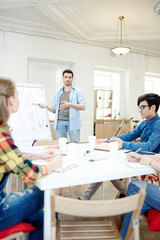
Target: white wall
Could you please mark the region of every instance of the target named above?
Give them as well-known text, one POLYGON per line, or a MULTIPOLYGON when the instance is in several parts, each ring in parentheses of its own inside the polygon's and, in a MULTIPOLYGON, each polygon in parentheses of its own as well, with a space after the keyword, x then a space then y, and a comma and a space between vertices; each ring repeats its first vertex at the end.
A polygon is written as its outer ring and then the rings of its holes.
POLYGON ((137 97, 143 94, 144 88, 144 72, 151 72, 160 73, 160 58, 151 57, 147 57, 143 55, 131 53, 123 56, 113 56, 110 54, 110 50, 102 47, 93 46, 54 39, 44 38, 9 32, 0 32, 0 76, 4 76, 9 77, 15 81, 24 82, 28 81, 27 66, 29 58, 35 58, 52 60, 53 61, 68 62, 74 64, 75 80, 75 86, 81 89, 85 97, 87 104, 86 112, 81 112, 81 115, 83 123, 83 127, 81 133, 81 140, 86 141, 89 135, 91 135, 93 131, 93 127, 94 95, 93 97, 94 69, 97 67, 102 67, 108 69, 118 69, 124 72, 124 78, 122 83, 121 102, 121 108, 123 115, 127 118, 133 117, 137 119, 139 116, 137 109, 137 97))

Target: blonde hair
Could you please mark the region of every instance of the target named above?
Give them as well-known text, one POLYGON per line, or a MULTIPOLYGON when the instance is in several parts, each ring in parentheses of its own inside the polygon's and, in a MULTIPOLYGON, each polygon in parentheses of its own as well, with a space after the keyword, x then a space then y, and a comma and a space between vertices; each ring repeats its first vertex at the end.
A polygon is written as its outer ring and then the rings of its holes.
POLYGON ((9 118, 9 113, 8 102, 8 98, 12 96, 15 96, 15 90, 16 86, 15 86, 14 82, 11 81, 11 80, 3 78, 0 78, 0 126, 4 126, 7 122, 9 118))

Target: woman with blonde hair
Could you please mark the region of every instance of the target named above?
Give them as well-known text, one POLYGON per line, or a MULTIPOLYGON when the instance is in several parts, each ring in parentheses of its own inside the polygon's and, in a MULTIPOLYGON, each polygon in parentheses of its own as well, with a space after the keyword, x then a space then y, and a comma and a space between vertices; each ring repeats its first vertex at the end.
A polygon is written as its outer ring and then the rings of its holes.
POLYGON ((39 240, 43 239, 43 210, 44 192, 39 190, 37 187, 34 187, 20 191, 16 193, 12 193, 7 196, 6 192, 2 189, 5 187, 8 177, 10 173, 14 173, 17 175, 27 183, 36 182, 40 178, 46 175, 51 172, 57 168, 61 167, 62 161, 60 156, 53 157, 53 151, 47 151, 42 153, 28 154, 23 154, 18 148, 15 144, 10 132, 7 123, 9 118, 11 114, 17 112, 19 106, 18 93, 15 85, 12 81, 8 79, 0 78, 0 231, 8 228, 20 222, 26 222, 31 224, 37 228, 30 233, 29 240, 39 240), (40 159, 38 158, 45 159, 51 158, 49 162, 46 166, 40 166, 32 164, 31 160, 40 159))

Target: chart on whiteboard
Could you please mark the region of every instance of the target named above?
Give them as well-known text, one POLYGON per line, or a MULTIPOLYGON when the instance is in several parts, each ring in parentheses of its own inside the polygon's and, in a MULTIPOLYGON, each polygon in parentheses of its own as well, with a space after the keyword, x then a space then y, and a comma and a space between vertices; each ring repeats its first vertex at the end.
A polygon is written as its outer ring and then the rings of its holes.
POLYGON ((12 114, 10 119, 9 122, 10 129, 12 133, 12 135, 15 140, 28 139, 42 139, 49 138, 51 133, 50 132, 50 128, 48 114, 47 110, 45 109, 40 108, 38 104, 41 103, 46 103, 45 92, 43 87, 44 86, 32 84, 34 85, 29 84, 23 85, 19 84, 21 85, 17 85, 17 89, 19 94, 19 109, 17 113, 12 114))

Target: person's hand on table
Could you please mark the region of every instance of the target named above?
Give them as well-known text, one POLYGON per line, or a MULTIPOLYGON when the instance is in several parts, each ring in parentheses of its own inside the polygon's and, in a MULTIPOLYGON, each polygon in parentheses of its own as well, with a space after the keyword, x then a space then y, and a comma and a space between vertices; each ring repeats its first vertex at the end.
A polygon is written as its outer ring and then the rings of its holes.
POLYGON ((123 141, 119 138, 115 137, 113 137, 109 139, 109 142, 117 142, 119 146, 119 148, 122 148, 123 141))
POLYGON ((127 161, 132 162, 139 162, 141 159, 142 155, 139 154, 134 152, 129 152, 131 153, 128 153, 126 157, 127 157, 127 161))
POLYGON ((40 157, 38 158, 43 159, 47 159, 45 160, 50 159, 56 156, 56 153, 52 150, 47 150, 47 151, 40 153, 40 157))
POLYGON ((137 153, 133 152, 131 152, 127 154, 127 160, 130 162, 138 162, 144 165, 149 165, 151 163, 152 159, 150 156, 145 155, 141 155, 137 153))
POLYGON ((47 165, 48 169, 48 173, 50 173, 55 170, 61 168, 63 165, 62 156, 58 155, 56 156, 52 159, 51 159, 47 165))
POLYGON ((103 143, 108 142, 108 139, 107 138, 104 138, 100 139, 96 139, 96 142, 99 143, 103 143))

